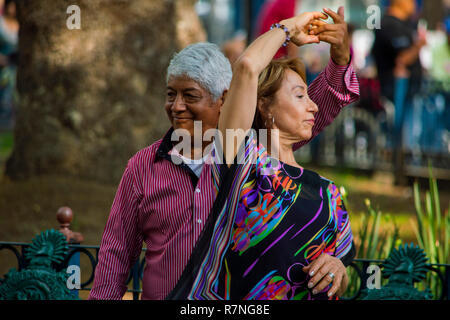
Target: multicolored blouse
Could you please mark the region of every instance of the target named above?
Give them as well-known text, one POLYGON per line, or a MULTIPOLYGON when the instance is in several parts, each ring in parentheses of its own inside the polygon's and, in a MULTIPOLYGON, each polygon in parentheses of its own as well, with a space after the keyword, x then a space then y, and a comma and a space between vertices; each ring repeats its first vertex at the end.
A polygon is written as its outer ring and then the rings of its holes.
POLYGON ((340 258, 352 259, 354 255, 352 248, 352 235, 348 215, 336 185, 312 171, 288 165, 270 157, 263 145, 257 143, 251 132, 245 144, 245 150, 237 163, 229 167, 217 161, 216 150, 212 150, 213 162, 213 179, 218 191, 220 177, 224 170, 232 176, 228 193, 222 207, 209 225, 210 232, 202 237, 196 247, 206 246, 202 253, 193 258, 198 263, 190 289, 186 291, 188 299, 274 300, 299 299, 329 299, 327 295, 328 287, 314 296, 307 286, 310 276, 301 269, 323 253, 340 258))

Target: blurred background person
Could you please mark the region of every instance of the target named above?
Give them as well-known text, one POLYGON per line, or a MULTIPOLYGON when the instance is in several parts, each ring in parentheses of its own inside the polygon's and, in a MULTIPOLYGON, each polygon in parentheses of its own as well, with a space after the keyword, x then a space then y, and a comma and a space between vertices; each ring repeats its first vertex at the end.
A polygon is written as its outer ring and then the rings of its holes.
POLYGON ((236 61, 239 56, 243 53, 246 47, 247 38, 244 34, 240 33, 238 33, 235 37, 227 41, 222 45, 221 49, 224 54, 228 59, 229 60, 231 65, 236 61))
MULTIPOLYGON (((287 19, 300 13, 301 4, 302 0, 267 0, 264 4, 260 12, 257 26, 255 28, 256 34, 255 38, 269 30, 272 24, 276 23, 285 19, 287 19)), ((274 57, 274 59, 282 57, 298 57, 298 47, 290 43, 285 47, 279 49, 274 57)))
POLYGON ((444 27, 446 34, 446 41, 435 47, 432 51, 432 60, 431 75, 433 79, 442 83, 447 91, 450 90, 450 16, 444 21, 444 27))
POLYGON ((377 67, 381 88, 382 95, 393 101, 394 97, 395 77, 406 77, 410 79, 409 88, 409 92, 415 92, 419 89, 422 78, 422 68, 419 57, 420 49, 426 45, 425 32, 418 33, 411 18, 416 14, 416 4, 415 0, 390 0, 390 3, 381 22, 381 28, 375 30, 375 41, 373 47, 373 53, 377 67))
MULTIPOLYGON (((450 153, 450 15, 448 15, 443 25, 444 32, 442 32, 442 40, 432 48, 431 52, 432 56, 431 63, 430 74, 434 83, 433 90, 437 92, 437 97, 444 97, 439 99, 438 99, 441 109, 443 109, 438 117, 440 119, 437 126, 432 124, 432 128, 437 130, 437 136, 441 139, 436 139, 436 136, 431 136, 429 140, 433 143, 435 141, 439 147, 439 145, 443 139, 443 146, 447 145, 447 152, 450 153), (440 128, 442 132, 438 132, 440 128)), ((436 107, 440 107, 435 103, 436 107)))
MULTIPOLYGON (((420 51, 426 44, 426 35, 425 30, 416 30, 415 26, 411 19, 416 13, 416 0, 391 0, 381 23, 381 28, 375 30, 375 39, 373 47, 373 53, 377 68, 381 94, 394 103, 395 109, 394 125, 392 139, 394 156, 393 163, 396 184, 404 183, 404 158, 403 130, 405 119, 412 117, 412 96, 420 90, 423 74, 420 59, 420 51)), ((414 144, 412 135, 407 135, 408 139, 407 146, 414 144)))
POLYGON ((18 51, 18 39, 19 23, 16 14, 16 0, 5 0, 3 7, 3 14, 0 18, 0 127, 11 128, 13 124, 16 76, 18 51))

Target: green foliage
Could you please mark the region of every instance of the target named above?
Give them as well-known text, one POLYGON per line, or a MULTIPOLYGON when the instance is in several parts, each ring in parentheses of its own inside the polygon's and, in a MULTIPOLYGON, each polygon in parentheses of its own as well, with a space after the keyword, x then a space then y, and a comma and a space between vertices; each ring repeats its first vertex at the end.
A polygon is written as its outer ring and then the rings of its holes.
POLYGON ((13 134, 10 130, 6 132, 0 132, 0 159, 5 158, 9 155, 12 150, 13 144, 13 134))
POLYGON ((436 179, 433 178, 431 169, 430 167, 429 189, 425 193, 425 205, 423 208, 421 199, 420 190, 418 182, 414 182, 414 196, 416 211, 416 221, 412 220, 412 225, 416 235, 418 243, 425 251, 431 263, 450 264, 450 217, 449 215, 450 203, 444 215, 440 207, 439 193, 436 179))
POLYGON ((384 214, 379 210, 375 210, 371 205, 370 200, 366 199, 367 214, 361 216, 361 227, 357 236, 357 257, 360 258, 380 260, 384 259, 388 257, 393 248, 401 244, 401 239, 399 239, 399 228, 394 218, 388 214, 384 214), (381 228, 381 221, 383 221, 383 225, 386 226, 383 231, 381 228))
MULTIPOLYGON (((356 234, 354 231, 354 236, 356 248, 356 257, 359 258, 379 260, 387 258, 393 249, 402 243, 401 239, 399 237, 399 228, 393 216, 389 214, 384 214, 379 210, 375 210, 372 206, 370 200, 366 198, 365 202, 367 213, 360 216, 360 220, 359 223, 360 227, 356 234)), ((345 203, 346 202, 347 194, 344 188, 342 186, 340 190, 345 203)))
MULTIPOLYGON (((450 203, 444 214, 441 210, 439 194, 437 182, 433 177, 431 167, 429 167, 429 189, 422 195, 417 181, 413 187, 414 192, 415 218, 411 218, 411 222, 419 247, 424 250, 428 259, 430 264, 450 264, 450 203)), ((365 203, 367 208, 367 213, 361 216, 359 222, 360 228, 354 234, 357 255, 355 257, 364 259, 383 260, 389 256, 392 250, 400 245, 402 241, 399 237, 399 229, 394 218, 388 214, 384 214, 378 210, 374 210, 369 199, 366 199, 365 203)), ((434 272, 428 272, 426 278, 417 287, 422 290, 430 288, 435 299, 440 297, 442 284, 434 272)), ((348 268, 349 280, 350 278, 349 287, 346 293, 346 297, 353 296, 360 286, 360 281, 358 276, 353 268, 348 268)), ((438 267, 443 275, 445 271, 444 267, 438 267)), ((345 200, 346 196, 346 192, 340 188, 345 200)))
MULTIPOLYGON (((429 167, 429 190, 425 191, 424 196, 421 196, 420 188, 418 182, 414 182, 414 197, 416 212, 416 219, 412 219, 411 223, 415 233, 419 246, 424 249, 431 264, 450 264, 450 218, 449 214, 450 208, 450 204, 445 213, 441 212, 439 194, 437 182, 433 176, 431 167, 429 167), (424 198, 424 205, 421 203, 424 198)), ((435 297, 440 296, 440 281, 431 273, 429 273, 425 282, 421 283, 420 287, 430 286, 435 297)), ((444 272, 444 268, 440 268, 440 272, 444 272)))
MULTIPOLYGON (((403 243, 399 237, 399 228, 394 218, 388 214, 384 214, 379 210, 375 210, 372 206, 370 200, 366 198, 365 203, 367 209, 367 213, 360 216, 360 227, 358 231, 354 233, 354 239, 356 247, 356 257, 360 258, 378 260, 383 260, 387 258, 393 249, 403 243), (381 228, 382 224, 385 228, 381 228)), ((345 296, 350 297, 355 294, 360 286, 360 281, 357 272, 352 268, 348 268, 347 270, 349 278, 349 286, 345 296)), ((341 193, 343 196, 345 203, 347 195, 345 189, 341 188, 341 193)))

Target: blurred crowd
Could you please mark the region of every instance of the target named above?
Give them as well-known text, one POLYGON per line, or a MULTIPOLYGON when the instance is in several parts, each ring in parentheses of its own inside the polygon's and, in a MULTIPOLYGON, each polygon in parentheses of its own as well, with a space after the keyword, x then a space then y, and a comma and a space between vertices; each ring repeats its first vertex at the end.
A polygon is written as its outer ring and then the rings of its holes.
POLYGON ((0 78, 0 129, 11 129, 14 121, 14 104, 16 100, 15 86, 16 80, 16 74, 18 58, 18 40, 19 24, 16 13, 16 0, 0 0, 0 78))
MULTIPOLYGON (((249 1, 215 0, 208 3, 227 3, 235 10, 230 10, 229 21, 234 21, 235 34, 229 32, 228 39, 208 39, 220 43, 227 57, 233 62, 243 50, 248 42, 269 29, 270 25, 304 11, 320 10, 327 7, 336 9, 338 5, 346 5, 346 19, 351 40, 352 60, 360 81, 361 97, 355 108, 363 109, 373 116, 372 121, 380 121, 380 129, 386 136, 383 149, 389 150, 394 169, 399 172, 408 154, 410 164, 425 165, 426 157, 436 155, 450 160, 450 1, 440 0, 435 2, 439 9, 433 8, 435 14, 445 18, 433 23, 424 18, 425 1, 421 0, 385 0, 375 1, 353 0, 341 1, 283 0, 249 1), (380 10, 380 28, 369 28, 367 21, 370 15, 367 11, 368 4, 376 4, 380 10), (251 39, 245 38, 242 28, 246 29, 251 39), (252 20, 246 23, 236 23, 236 16, 242 21, 252 20)), ((287 56, 300 56, 306 65, 309 84, 323 70, 329 60, 329 45, 324 43, 298 49, 293 44, 279 51, 276 57, 287 56)), ((314 148, 318 141, 313 141, 310 146, 314 148)), ((209 1, 198 1, 203 4, 209 1)))
MULTIPOLYGON (((195 9, 203 24, 209 41, 221 45, 224 52, 231 62, 235 61, 253 39, 268 30, 272 24, 306 11, 321 11, 325 6, 336 10, 338 6, 344 5, 351 43, 352 61, 360 80, 361 98, 355 107, 364 110, 373 116, 373 121, 379 121, 380 130, 387 135, 383 147, 391 152, 391 160, 398 164, 404 162, 404 150, 412 154, 411 162, 423 162, 424 155, 443 154, 448 158, 450 153, 450 32, 450 0, 436 0, 440 17, 437 23, 424 18, 425 0, 226 0, 196 0, 195 9), (374 4, 380 8, 381 28, 371 30, 366 22, 370 15, 367 11, 368 6, 374 4)), ((19 25, 16 12, 16 0, 0 0, 0 130, 12 128, 14 121, 14 105, 16 100, 15 85, 18 56, 18 37, 19 25)), ((276 56, 300 56, 306 66, 308 84, 325 68, 329 58, 329 44, 321 43, 299 49, 291 44, 279 51, 276 56)), ((321 134, 310 145, 314 157, 318 157, 321 134)), ((365 138, 358 139, 357 144, 369 148, 373 139, 365 138)))

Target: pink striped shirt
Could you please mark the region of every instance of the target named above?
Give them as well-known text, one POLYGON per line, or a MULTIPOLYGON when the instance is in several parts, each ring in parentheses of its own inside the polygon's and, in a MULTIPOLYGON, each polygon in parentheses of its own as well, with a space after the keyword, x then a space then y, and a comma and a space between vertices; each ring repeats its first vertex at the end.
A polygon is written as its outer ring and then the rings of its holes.
MULTIPOLYGON (((127 287, 125 283, 131 268, 140 255, 144 240, 147 247, 145 258, 146 264, 143 275, 141 299, 164 299, 175 286, 187 262, 212 207, 215 195, 210 164, 204 164, 199 178, 185 164, 177 165, 170 160, 169 153, 172 147, 171 137, 172 129, 162 139, 136 153, 128 162, 117 191, 102 238, 94 280, 89 299, 122 299, 127 287)), ((352 66, 338 66, 331 59, 326 68, 308 88, 309 97, 320 107, 313 130, 313 137, 330 124, 344 106, 358 99, 359 95, 359 84, 352 66)), ((294 149, 298 149, 309 141, 294 144, 294 149)))

